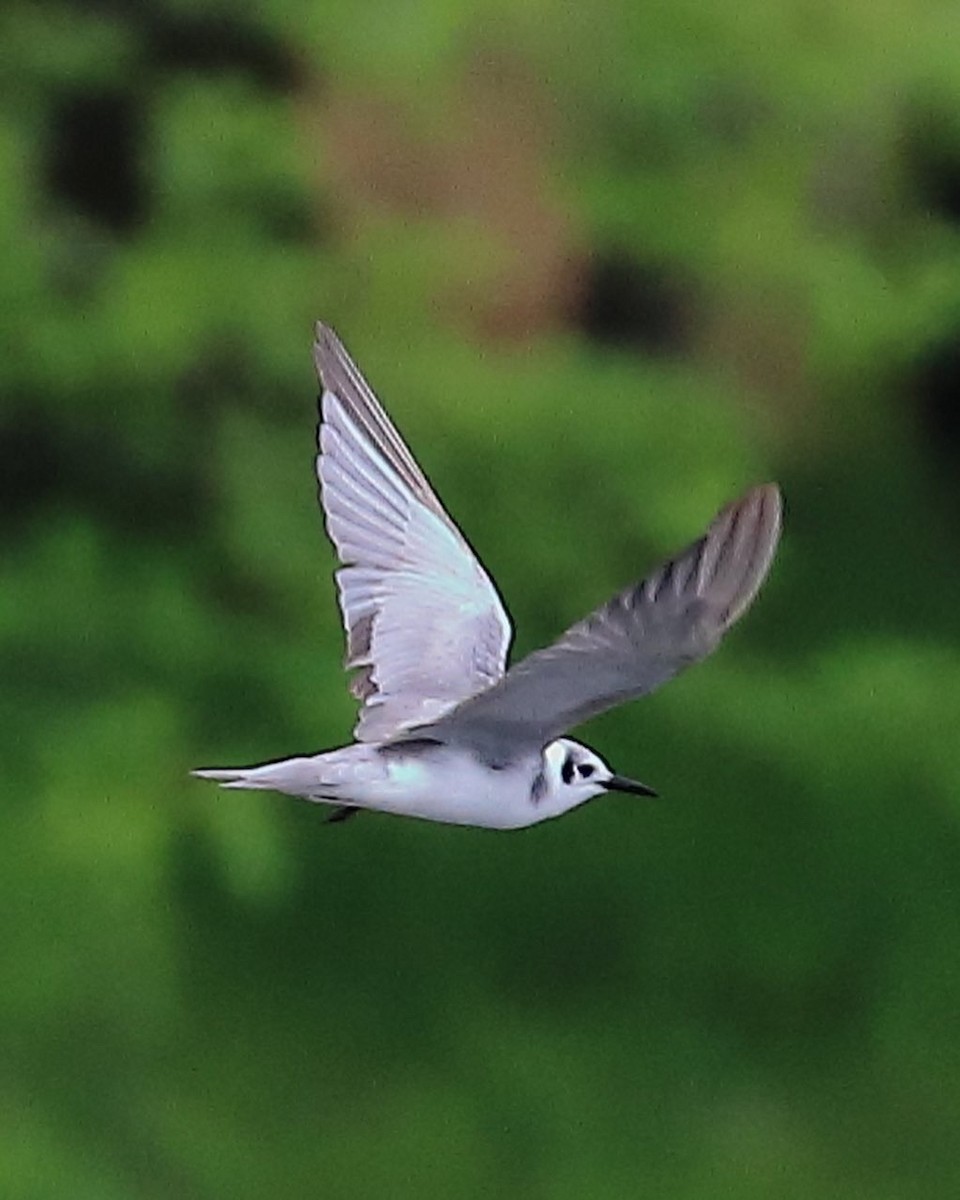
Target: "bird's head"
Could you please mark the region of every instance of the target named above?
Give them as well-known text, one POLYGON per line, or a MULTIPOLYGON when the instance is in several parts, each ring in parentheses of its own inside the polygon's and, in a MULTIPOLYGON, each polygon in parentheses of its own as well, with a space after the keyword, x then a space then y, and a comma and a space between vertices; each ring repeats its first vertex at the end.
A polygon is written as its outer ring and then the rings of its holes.
POLYGON ((614 773, 601 757, 584 745, 568 738, 560 738, 548 744, 543 752, 543 789, 542 802, 551 806, 557 813, 564 812, 606 792, 616 791, 656 797, 656 792, 648 786, 614 773))

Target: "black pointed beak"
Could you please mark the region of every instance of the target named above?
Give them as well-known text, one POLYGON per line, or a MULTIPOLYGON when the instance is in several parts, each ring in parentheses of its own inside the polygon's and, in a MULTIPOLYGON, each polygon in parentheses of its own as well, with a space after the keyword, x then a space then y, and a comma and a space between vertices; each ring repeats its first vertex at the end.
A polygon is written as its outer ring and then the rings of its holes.
POLYGON ((611 775, 604 783, 605 789, 621 792, 655 797, 659 794, 653 789, 644 784, 619 775, 611 775))

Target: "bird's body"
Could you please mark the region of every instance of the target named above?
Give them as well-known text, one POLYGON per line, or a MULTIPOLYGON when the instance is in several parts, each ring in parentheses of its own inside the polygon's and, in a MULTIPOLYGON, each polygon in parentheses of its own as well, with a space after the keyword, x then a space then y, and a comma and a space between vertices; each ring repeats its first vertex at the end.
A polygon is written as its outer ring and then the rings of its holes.
POLYGON ((521 828, 561 814, 608 790, 654 795, 648 787, 615 774, 594 751, 562 735, 589 716, 649 692, 713 650, 727 629, 747 609, 767 572, 779 536, 781 503, 775 484, 756 488, 719 513, 703 538, 569 629, 558 641, 506 669, 512 628, 496 589, 335 334, 318 324, 315 357, 322 388, 317 468, 327 529, 342 563, 337 580, 354 695, 362 702, 353 746, 244 769, 195 771, 230 788, 274 790, 332 806, 339 817, 363 808, 447 823, 503 829, 521 828))
MULTIPOLYGON (((290 759, 241 772, 205 771, 202 776, 220 780, 225 787, 272 789, 335 806, 340 810, 369 809, 444 823, 514 830, 560 814, 556 806, 559 789, 549 790, 542 753, 532 750, 508 764, 494 769, 474 753, 441 742, 409 739, 377 746, 358 743, 314 756, 290 759)), ((562 740, 572 747, 579 745, 568 739, 562 740)))

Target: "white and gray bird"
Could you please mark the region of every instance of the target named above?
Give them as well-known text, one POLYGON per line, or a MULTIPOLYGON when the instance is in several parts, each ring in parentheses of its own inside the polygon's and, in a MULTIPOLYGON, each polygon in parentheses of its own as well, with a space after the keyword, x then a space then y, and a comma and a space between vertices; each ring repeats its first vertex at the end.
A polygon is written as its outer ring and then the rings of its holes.
POLYGON ((243 769, 194 771, 229 788, 267 789, 334 806, 333 820, 366 809, 456 824, 512 830, 556 817, 607 791, 656 795, 644 785, 616 774, 592 749, 563 735, 585 719, 651 691, 711 652, 751 603, 770 566, 780 531, 781 499, 775 484, 756 487, 719 513, 700 540, 570 628, 554 644, 506 667, 512 627, 495 586, 443 506, 368 384, 331 328, 317 324, 314 355, 321 386, 317 471, 326 527, 342 565, 336 574, 354 696, 361 702, 352 746, 243 769))

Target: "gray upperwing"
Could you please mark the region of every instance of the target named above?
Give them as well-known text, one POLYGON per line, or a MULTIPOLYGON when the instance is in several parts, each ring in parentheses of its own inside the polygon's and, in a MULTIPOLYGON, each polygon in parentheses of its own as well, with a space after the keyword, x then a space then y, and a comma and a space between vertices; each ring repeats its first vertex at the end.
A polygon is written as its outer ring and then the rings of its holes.
POLYGON ((547 742, 602 711, 654 690, 687 666, 707 656, 753 600, 768 571, 780 534, 781 504, 779 489, 772 484, 755 488, 717 514, 703 538, 565 632, 555 644, 532 653, 510 669, 500 681, 461 704, 434 724, 444 737, 487 745, 495 729, 497 740, 547 742))

